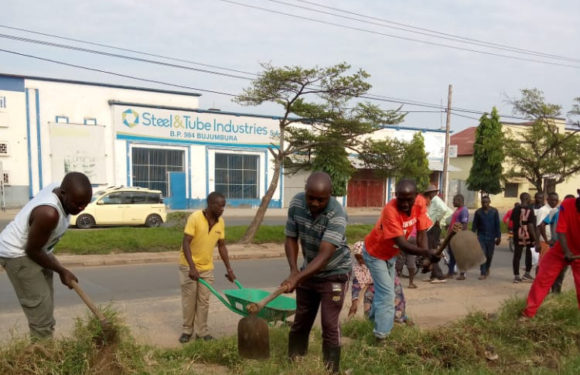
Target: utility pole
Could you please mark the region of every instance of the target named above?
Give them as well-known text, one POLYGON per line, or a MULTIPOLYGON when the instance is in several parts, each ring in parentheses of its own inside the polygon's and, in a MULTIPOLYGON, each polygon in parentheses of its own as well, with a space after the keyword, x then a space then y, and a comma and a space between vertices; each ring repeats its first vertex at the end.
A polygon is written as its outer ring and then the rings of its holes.
POLYGON ((452 86, 450 83, 448 90, 448 100, 446 121, 445 144, 444 156, 443 171, 443 181, 441 190, 443 195, 443 199, 446 203, 448 200, 448 172, 449 156, 450 134, 451 111, 452 95, 452 86))

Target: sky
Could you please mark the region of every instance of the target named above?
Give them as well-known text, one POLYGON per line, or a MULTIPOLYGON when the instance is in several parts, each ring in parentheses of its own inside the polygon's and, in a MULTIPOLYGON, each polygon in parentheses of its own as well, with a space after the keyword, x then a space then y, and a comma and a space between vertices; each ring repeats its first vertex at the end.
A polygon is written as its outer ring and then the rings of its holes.
POLYGON ((164 85, 55 63, 0 51, 0 73, 80 80, 201 93, 199 108, 218 108, 224 111, 273 115, 281 115, 281 108, 271 103, 257 107, 243 107, 230 100, 251 84, 250 79, 261 71, 261 62, 279 66, 325 67, 344 62, 351 64, 353 71, 363 69, 370 74, 371 94, 392 101, 372 101, 382 108, 409 111, 402 126, 436 129, 445 126, 445 114, 438 107, 447 104, 448 85, 453 85, 451 128, 454 132, 477 124, 480 114, 496 106, 505 121, 522 121, 513 117, 512 107, 509 101, 519 97, 521 88, 537 88, 543 91, 547 102, 561 105, 563 117, 569 111, 575 97, 580 97, 580 32, 579 28, 580 2, 576 0, 550 2, 534 0, 441 1, 391 0, 331 1, 327 0, 144 0, 90 1, 86 0, 8 1, 0 1, 0 25, 123 48, 163 56, 154 57, 0 27, 0 49, 109 72, 191 88, 164 85), (15 36, 186 66, 194 69, 182 69, 15 40, 15 36), (494 43, 495 48, 474 44, 473 40, 494 43), (468 43, 460 43, 456 37, 467 38, 468 43))

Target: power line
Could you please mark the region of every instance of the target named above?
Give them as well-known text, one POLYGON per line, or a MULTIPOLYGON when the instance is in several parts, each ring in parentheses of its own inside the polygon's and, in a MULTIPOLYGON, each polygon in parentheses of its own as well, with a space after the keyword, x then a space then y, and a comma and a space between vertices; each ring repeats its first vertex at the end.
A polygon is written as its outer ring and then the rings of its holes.
POLYGON ((51 42, 5 34, 0 33, 0 38, 48 46, 95 54, 103 55, 105 56, 119 58, 141 62, 150 63, 175 68, 183 69, 205 73, 223 76, 225 77, 251 80, 251 78, 227 73, 217 72, 205 69, 194 68, 189 66, 163 62, 161 61, 141 58, 96 50, 51 42))
MULTIPOLYGON (((181 69, 191 70, 205 73, 246 80, 250 80, 250 78, 241 76, 190 67, 182 65, 162 62, 157 60, 146 59, 112 53, 68 45, 44 41, 5 34, 0 34, 0 37, 13 40, 66 49, 112 57, 121 58, 141 62, 161 65, 181 69)), ((446 108, 438 104, 434 104, 415 100, 405 99, 373 94, 359 96, 364 99, 413 106, 437 109, 440 110, 435 112, 444 111, 446 108)), ((37 56, 3 50, 8 53, 11 53, 26 57, 55 63, 68 66, 121 76, 125 76, 114 72, 110 72, 84 66, 63 62, 64 61, 50 59, 37 56)), ((483 114, 483 111, 460 108, 454 110, 465 112, 479 114, 483 114)), ((77 39, 78 42, 96 45, 106 46, 108 45, 86 41, 77 39)), ((152 80, 150 82, 175 86, 175 84, 152 80)), ((220 94, 220 92, 204 89, 196 89, 196 90, 220 94)), ((126 76, 128 78, 137 79, 148 82, 145 78, 126 76)), ((505 115, 505 117, 516 119, 523 119, 518 117, 505 115)), ((136 53, 140 53, 150 55, 154 55, 149 53, 137 51, 136 53)), ((228 69, 249 74, 251 73, 233 69, 228 69)), ((235 94, 226 93, 223 95, 236 96, 235 94)), ((214 66, 224 70, 229 68, 214 66)), ((159 55, 155 55, 161 58, 165 58, 165 56, 159 55)), ((189 88, 185 85, 184 88, 189 88)))
POLYGON ((76 42, 111 49, 153 57, 162 58, 166 60, 181 62, 228 71, 256 76, 256 73, 247 72, 239 70, 212 65, 185 59, 176 58, 147 52, 115 46, 107 44, 72 38, 59 35, 41 32, 29 29, 0 24, 0 28, 2 28, 24 32, 64 40, 76 42))
POLYGON ((102 73, 135 80, 180 88, 191 90, 211 93, 235 97, 236 95, 229 93, 193 87, 185 85, 170 83, 162 81, 129 75, 95 68, 89 67, 83 65, 73 64, 62 61, 18 52, 4 49, 0 49, 0 52, 3 52, 39 60, 76 68, 86 70, 102 73))
POLYGON ((382 36, 392 38, 421 43, 429 45, 447 48, 476 53, 486 55, 500 57, 514 60, 530 62, 580 69, 580 65, 575 65, 539 60, 504 54, 451 45, 403 36, 385 33, 377 31, 325 21, 319 19, 297 15, 281 11, 266 8, 242 3, 230 0, 218 0, 223 2, 240 6, 282 15, 294 18, 313 22, 348 29, 382 36))
MULTIPOLYGON (((310 1, 304 0, 295 0, 298 2, 309 4, 320 8, 327 9, 367 19, 379 21, 380 23, 370 23, 372 24, 404 31, 457 42, 469 44, 473 44, 481 46, 519 53, 555 59, 565 60, 573 62, 580 62, 580 59, 563 56, 510 46, 505 44, 485 41, 453 34, 441 32, 436 30, 415 26, 386 19, 362 14, 338 8, 327 6, 310 1)), ((302 7, 282 1, 276 0, 268 0, 270 1, 304 9, 353 20, 361 22, 368 22, 354 18, 342 16, 328 12, 324 12, 314 9, 306 7, 302 7)))

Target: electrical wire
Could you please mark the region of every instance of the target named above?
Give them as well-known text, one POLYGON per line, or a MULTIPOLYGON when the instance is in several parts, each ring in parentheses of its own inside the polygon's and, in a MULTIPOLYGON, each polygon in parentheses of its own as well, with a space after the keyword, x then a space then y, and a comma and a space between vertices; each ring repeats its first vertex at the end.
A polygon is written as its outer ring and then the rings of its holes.
POLYGON ((381 32, 357 27, 345 25, 309 17, 301 16, 285 12, 247 4, 236 2, 238 1, 226 0, 219 0, 219 1, 248 8, 255 9, 294 18, 337 27, 357 31, 378 35, 386 37, 415 42, 435 46, 453 49, 486 55, 505 58, 514 60, 559 66, 576 69, 580 69, 580 65, 576 65, 526 58, 517 56, 509 55, 463 47, 430 41, 381 32))
MULTIPOLYGON (((350 15, 354 15, 365 19, 378 21, 380 23, 370 23, 372 24, 404 31, 457 42, 476 45, 491 48, 496 48, 502 50, 518 53, 527 54, 542 57, 564 60, 572 62, 580 62, 580 59, 553 54, 510 46, 505 44, 485 41, 453 34, 441 32, 436 30, 415 26, 381 18, 362 14, 334 7, 326 6, 315 2, 304 0, 295 0, 298 2, 304 3, 325 9, 331 10, 350 15)), ((342 17, 362 22, 367 22, 367 21, 349 17, 342 16, 328 12, 323 12, 315 9, 304 7, 300 7, 283 1, 275 0, 268 0, 272 2, 281 3, 290 6, 297 7, 338 17, 342 17)))
POLYGON ((86 66, 64 62, 64 61, 46 58, 14 51, 0 48, 0 52, 3 52, 11 54, 57 64, 101 73, 146 82, 169 86, 198 91, 212 93, 234 97, 237 95, 224 92, 193 87, 185 85, 170 83, 162 81, 129 75, 86 66))

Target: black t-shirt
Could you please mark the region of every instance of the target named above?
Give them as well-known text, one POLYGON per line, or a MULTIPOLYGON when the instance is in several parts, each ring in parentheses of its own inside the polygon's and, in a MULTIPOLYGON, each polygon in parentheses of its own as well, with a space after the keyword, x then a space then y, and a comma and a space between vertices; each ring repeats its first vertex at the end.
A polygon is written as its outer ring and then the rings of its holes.
POLYGON ((512 220, 513 224, 513 229, 514 239, 518 239, 520 235, 518 235, 520 227, 526 226, 530 223, 532 223, 535 229, 536 219, 534 209, 532 206, 525 207, 519 206, 514 208, 511 215, 510 219, 512 220))

